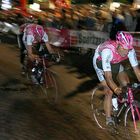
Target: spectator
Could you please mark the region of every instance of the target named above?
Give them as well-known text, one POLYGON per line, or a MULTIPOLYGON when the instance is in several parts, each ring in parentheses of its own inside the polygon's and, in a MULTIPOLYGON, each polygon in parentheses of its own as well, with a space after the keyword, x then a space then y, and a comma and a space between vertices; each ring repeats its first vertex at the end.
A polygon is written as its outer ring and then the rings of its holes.
POLYGON ((113 12, 112 17, 112 25, 110 33, 110 39, 115 40, 116 39, 116 35, 118 31, 126 31, 127 30, 124 23, 124 18, 120 13, 119 15, 118 11, 114 11, 116 12, 113 12))
POLYGON ((131 14, 129 9, 128 8, 124 8, 126 9, 123 11, 124 18, 124 22, 125 26, 128 31, 132 31, 133 29, 133 25, 134 27, 133 22, 133 18, 131 14))
POLYGON ((136 30, 134 31, 140 31, 140 9, 138 9, 137 12, 137 19, 136 30))

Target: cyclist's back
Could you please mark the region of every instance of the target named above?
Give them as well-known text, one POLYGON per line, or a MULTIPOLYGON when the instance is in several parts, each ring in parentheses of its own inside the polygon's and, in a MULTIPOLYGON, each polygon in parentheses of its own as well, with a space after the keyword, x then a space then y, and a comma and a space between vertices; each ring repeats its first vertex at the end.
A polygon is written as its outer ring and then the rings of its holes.
POLYGON ((23 41, 24 39, 25 44, 29 45, 33 45, 33 46, 39 43, 44 42, 48 42, 48 37, 43 28, 41 25, 35 24, 34 23, 32 24, 27 25, 25 29, 24 30, 24 36, 23 41))

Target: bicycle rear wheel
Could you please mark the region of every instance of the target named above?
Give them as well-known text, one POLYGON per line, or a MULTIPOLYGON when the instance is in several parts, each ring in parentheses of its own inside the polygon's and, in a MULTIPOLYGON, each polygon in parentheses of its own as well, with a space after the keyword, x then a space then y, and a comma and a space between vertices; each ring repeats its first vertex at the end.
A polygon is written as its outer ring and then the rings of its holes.
POLYGON ((105 129, 106 125, 105 117, 104 108, 104 96, 105 96, 103 92, 100 88, 100 86, 99 88, 98 86, 94 88, 92 93, 91 100, 91 104, 92 112, 94 119, 97 124, 101 129, 105 129))
POLYGON ((47 97, 48 102, 52 104, 55 104, 57 102, 58 98, 58 90, 57 83, 55 77, 55 76, 52 71, 51 71, 47 69, 44 73, 43 76, 43 85, 42 83, 41 88, 43 92, 47 97))
POLYGON ((136 124, 134 124, 133 118, 130 106, 126 109, 124 120, 124 124, 126 132, 125 132, 127 139, 132 139, 130 140, 135 139, 137 139, 135 140, 139 139, 140 135, 140 120, 138 116, 138 113, 140 116, 140 102, 136 101, 135 100, 133 106, 134 112, 134 116, 136 124), (136 129, 135 127, 136 125, 136 129))

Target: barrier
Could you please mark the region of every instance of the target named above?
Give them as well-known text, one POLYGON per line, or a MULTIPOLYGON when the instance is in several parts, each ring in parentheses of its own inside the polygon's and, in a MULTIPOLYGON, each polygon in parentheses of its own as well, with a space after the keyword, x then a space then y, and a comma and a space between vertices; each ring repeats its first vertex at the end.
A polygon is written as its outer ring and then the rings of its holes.
MULTIPOLYGON (((72 47, 78 47, 82 48, 87 49, 87 48, 96 49, 98 45, 108 39, 109 39, 109 33, 105 32, 97 31, 79 30, 70 30, 66 29, 60 30, 53 28, 47 28, 47 32, 49 37, 50 43, 54 45, 54 46, 67 48, 72 47)), ((140 61, 140 32, 129 32, 134 36, 134 40, 133 45, 136 51, 136 56, 137 54, 138 61, 140 61)))
MULTIPOLYGON (((78 47, 88 49, 86 48, 96 49, 98 45, 108 39, 109 39, 109 33, 105 32, 97 31, 79 30, 81 31, 75 30, 69 30, 67 29, 59 30, 59 32, 51 29, 49 32, 49 38, 51 43, 54 44, 57 42, 59 42, 58 45, 59 43, 58 47, 67 47, 65 48, 72 47, 78 47)), ((137 56, 139 61, 140 61, 140 32, 129 32, 134 36, 134 40, 133 45, 136 51, 137 56)))
POLYGON ((105 32, 95 31, 79 30, 81 31, 70 30, 70 46, 73 47, 78 47, 87 48, 96 49, 99 44, 104 42, 105 40, 109 39, 109 34, 105 32))
POLYGON ((47 28, 47 31, 49 38, 50 43, 54 45, 56 44, 57 47, 66 47, 64 48, 73 47, 90 48, 94 49, 101 43, 108 39, 109 39, 109 34, 105 32, 95 31, 80 30, 80 31, 75 30, 71 30, 65 29, 59 30, 52 28, 47 28))
MULTIPOLYGON (((90 48, 92 49, 96 49, 98 45, 108 39, 109 39, 109 33, 105 32, 98 31, 80 30, 72 30, 64 29, 60 30, 55 28, 46 28, 46 31, 48 35, 50 43, 55 46, 58 47, 62 47, 68 49, 66 48, 74 47, 78 47, 86 49, 90 48)), ((19 28, 16 24, 12 24, 9 26, 8 25, 1 22, 0 23, 0 32, 6 32, 9 34, 8 32, 9 30, 14 34, 16 35, 19 34, 19 28)), ((140 32, 129 32, 134 36, 134 40, 133 45, 136 51, 136 54, 139 61, 140 61, 140 32)), ((3 41, 2 39, 1 41, 3 41)))

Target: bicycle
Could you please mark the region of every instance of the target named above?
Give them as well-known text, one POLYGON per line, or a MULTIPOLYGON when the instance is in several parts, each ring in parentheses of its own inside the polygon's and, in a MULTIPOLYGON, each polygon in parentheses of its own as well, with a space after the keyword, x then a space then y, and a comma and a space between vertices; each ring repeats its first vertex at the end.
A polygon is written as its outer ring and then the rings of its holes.
MULTIPOLYGON (((125 130, 125 137, 126 139, 130 139, 132 140, 132 137, 138 138, 139 135, 140 137, 140 103, 136 98, 134 95, 136 95, 134 91, 140 87, 140 84, 136 83, 132 83, 134 84, 130 84, 125 87, 126 88, 126 92, 123 94, 121 94, 125 96, 122 97, 120 94, 120 96, 114 96, 117 100, 117 107, 114 103, 114 98, 112 98, 112 116, 114 119, 116 126, 119 126, 116 128, 120 128, 122 127, 121 131, 124 130, 125 130), (121 118, 124 117, 124 119, 121 118), (123 129, 124 128, 126 129, 123 129)), ((105 115, 103 107, 104 98, 103 87, 99 86, 96 86, 93 90, 91 98, 91 105, 93 116, 94 119, 98 127, 105 130, 107 128, 106 126, 105 115)))
POLYGON ((39 52, 39 58, 36 58, 34 62, 32 62, 29 60, 27 55, 26 54, 25 65, 25 71, 27 79, 31 82, 33 86, 40 87, 41 90, 47 97, 48 102, 52 104, 56 103, 58 100, 58 88, 57 83, 55 78, 56 74, 55 72, 49 69, 50 66, 58 62, 58 58, 60 61, 60 58, 59 53, 57 58, 56 59, 53 53, 53 55, 46 53, 45 49, 41 46, 42 48, 39 52), (34 80, 35 78, 36 82, 37 83, 34 83, 34 80), (54 61, 55 58, 55 63, 54 61), (34 78, 33 80, 33 76, 34 78), (50 63, 52 64, 49 64, 50 63))

